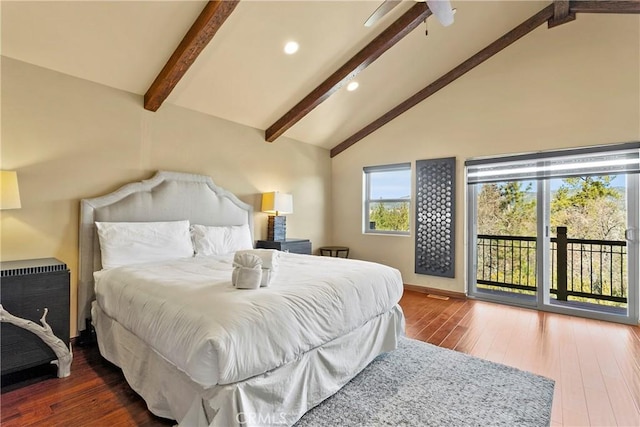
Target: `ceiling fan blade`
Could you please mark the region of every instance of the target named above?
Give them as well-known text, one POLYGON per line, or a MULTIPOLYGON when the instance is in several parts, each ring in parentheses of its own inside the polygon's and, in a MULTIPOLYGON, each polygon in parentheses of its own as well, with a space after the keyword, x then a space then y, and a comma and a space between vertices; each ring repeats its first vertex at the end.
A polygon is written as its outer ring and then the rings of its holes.
POLYGON ((385 15, 389 12, 399 4, 401 3, 401 0, 385 0, 373 13, 367 20, 364 25, 366 27, 370 27, 373 25, 385 15))
POLYGON ((444 27, 451 25, 454 21, 454 12, 452 8, 449 0, 426 0, 427 5, 433 14, 444 27))

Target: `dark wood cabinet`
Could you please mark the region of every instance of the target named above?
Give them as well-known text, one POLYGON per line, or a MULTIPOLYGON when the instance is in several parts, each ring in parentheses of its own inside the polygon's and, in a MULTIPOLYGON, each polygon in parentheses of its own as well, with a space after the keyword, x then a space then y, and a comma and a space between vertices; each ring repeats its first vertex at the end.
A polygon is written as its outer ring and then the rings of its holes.
POLYGON ((275 249, 281 251, 302 254, 306 254, 310 255, 312 252, 312 247, 311 242, 307 239, 287 239, 283 241, 258 240, 255 248, 264 249, 275 249))
MULTIPOLYGON (((0 266, 0 302, 6 311, 15 316, 30 320, 38 324, 45 308, 48 308, 47 322, 51 327, 55 335, 64 341, 68 347, 70 335, 70 277, 67 265, 53 258, 2 262, 0 266)), ((1 322, 0 362, 2 375, 8 374, 32 367, 48 363, 56 358, 55 354, 41 339, 31 332, 8 323, 1 322)))

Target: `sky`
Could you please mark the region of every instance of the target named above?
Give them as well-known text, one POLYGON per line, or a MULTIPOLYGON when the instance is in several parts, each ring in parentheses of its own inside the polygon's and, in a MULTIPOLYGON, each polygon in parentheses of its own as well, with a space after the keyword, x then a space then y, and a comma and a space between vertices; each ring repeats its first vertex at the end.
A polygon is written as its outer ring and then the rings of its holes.
POLYGON ((377 172, 370 173, 371 191, 372 191, 371 200, 384 199, 408 198, 411 194, 411 170, 400 170, 402 171, 384 172, 385 173, 377 172))

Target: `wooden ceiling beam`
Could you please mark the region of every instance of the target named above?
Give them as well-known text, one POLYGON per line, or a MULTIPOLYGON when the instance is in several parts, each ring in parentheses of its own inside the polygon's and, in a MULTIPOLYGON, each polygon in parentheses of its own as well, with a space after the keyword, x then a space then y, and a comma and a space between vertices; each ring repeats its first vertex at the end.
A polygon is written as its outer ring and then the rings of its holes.
POLYGON ((334 157, 354 144, 402 114, 479 65, 546 22, 554 16, 554 5, 551 4, 522 23, 465 61, 386 113, 331 149, 330 156, 334 157))
POLYGON ((570 0, 554 0, 554 15, 548 22, 548 28, 552 28, 563 24, 575 20, 576 18, 575 12, 570 11, 570 0))
POLYGON ((554 19, 563 19, 565 18, 569 15, 570 11, 569 4, 569 0, 554 0, 554 19))
POLYGON ((220 28, 236 7, 240 0, 218 0, 209 1, 152 84, 144 96, 144 108, 151 111, 157 111, 161 105, 220 28))
POLYGON ((593 1, 585 0, 580 0, 576 1, 570 1, 570 11, 573 13, 604 13, 627 14, 640 14, 640 0, 623 1, 619 0, 610 1, 606 0, 597 0, 593 1))
POLYGON ((424 2, 418 2, 366 46, 286 113, 265 131, 265 141, 273 142, 286 131, 339 89, 347 82, 356 76, 385 52, 401 40, 427 18, 432 13, 424 2))

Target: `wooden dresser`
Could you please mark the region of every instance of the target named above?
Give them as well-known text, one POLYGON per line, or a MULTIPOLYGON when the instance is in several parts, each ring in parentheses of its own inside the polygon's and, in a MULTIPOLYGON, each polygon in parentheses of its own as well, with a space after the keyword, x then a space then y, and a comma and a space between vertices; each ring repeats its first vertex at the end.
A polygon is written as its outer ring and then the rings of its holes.
MULTIPOLYGON (((1 262, 0 267, 0 302, 4 309, 15 316, 30 320, 39 324, 45 307, 48 308, 47 322, 51 327, 55 335, 64 341, 68 347, 70 332, 70 274, 67 265, 54 258, 1 262)), ((2 375, 8 374, 32 367, 48 363, 56 358, 54 353, 40 338, 28 331, 8 323, 1 322, 0 362, 2 375)))

